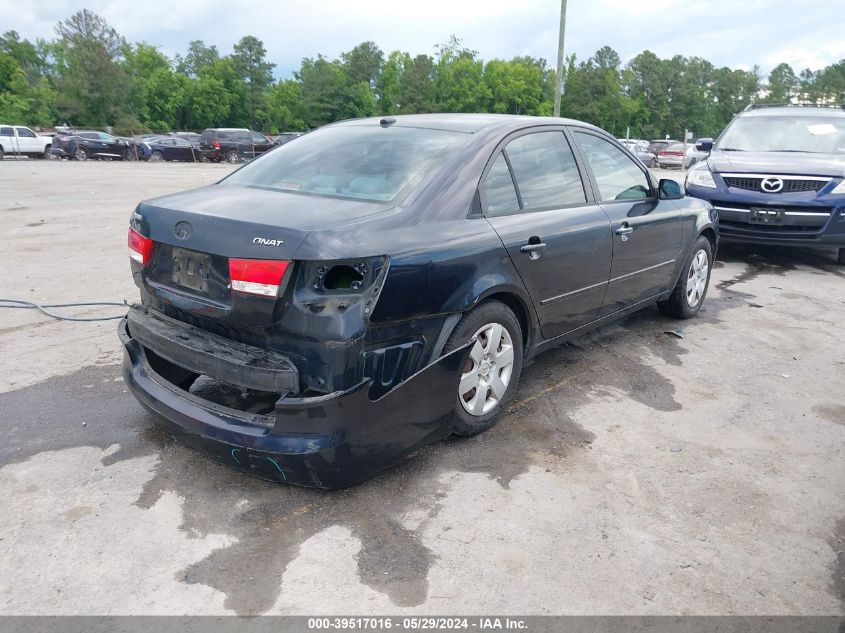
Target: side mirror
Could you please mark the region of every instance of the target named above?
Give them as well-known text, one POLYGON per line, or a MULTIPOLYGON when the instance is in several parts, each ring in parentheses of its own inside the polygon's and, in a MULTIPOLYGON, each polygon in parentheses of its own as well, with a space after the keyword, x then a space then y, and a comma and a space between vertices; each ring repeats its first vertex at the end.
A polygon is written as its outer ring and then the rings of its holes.
POLYGON ((672 200, 685 198, 681 185, 676 181, 672 179, 661 179, 659 182, 659 198, 663 200, 672 200))
POLYGON ((698 151, 707 152, 711 152, 713 147, 713 139, 705 138, 706 139, 701 139, 695 143, 695 149, 698 151))

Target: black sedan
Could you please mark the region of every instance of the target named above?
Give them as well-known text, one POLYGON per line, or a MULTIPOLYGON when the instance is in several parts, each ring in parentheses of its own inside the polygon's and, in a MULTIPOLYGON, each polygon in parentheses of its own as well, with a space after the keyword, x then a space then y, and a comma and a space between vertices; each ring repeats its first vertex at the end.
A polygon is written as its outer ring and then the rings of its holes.
POLYGON ((656 180, 641 163, 603 130, 567 119, 442 114, 355 120, 327 126, 266 154, 216 184, 143 202, 131 216, 129 235, 131 269, 142 298, 118 327, 125 350, 123 376, 134 395, 181 440, 234 467, 276 481, 327 488, 353 485, 428 443, 453 435, 474 435, 491 427, 514 392, 524 363, 541 351, 652 304, 678 319, 694 317, 704 301, 718 238, 716 219, 709 203, 685 197, 675 180, 656 180))
POLYGON ((167 136, 147 139, 145 143, 148 149, 149 161, 182 161, 197 162, 201 160, 201 154, 198 145, 193 144, 187 140, 174 136, 167 136))

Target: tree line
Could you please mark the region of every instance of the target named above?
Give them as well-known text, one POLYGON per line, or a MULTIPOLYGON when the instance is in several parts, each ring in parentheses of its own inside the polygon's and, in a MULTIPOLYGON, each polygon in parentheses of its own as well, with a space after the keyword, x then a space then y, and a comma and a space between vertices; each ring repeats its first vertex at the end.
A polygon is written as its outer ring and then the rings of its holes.
MULTIPOLYGON (((228 55, 198 39, 189 43, 187 50, 171 59, 149 42, 129 43, 100 16, 84 9, 55 25, 55 39, 30 41, 11 30, 0 36, 0 121, 40 126, 63 124, 100 128, 111 125, 117 133, 201 129, 208 127, 248 127, 270 133, 307 130, 340 119, 378 115, 436 112, 486 112, 550 116, 556 71, 543 59, 524 56, 486 61, 455 37, 435 47, 433 56, 394 51, 386 55, 374 42, 364 42, 333 60, 321 55, 304 59, 292 78, 276 80, 262 40, 250 35, 241 38, 228 55)), ((624 64, 613 49, 605 45, 586 61, 568 56, 563 76, 562 115, 593 123, 618 136, 653 138, 668 135, 678 139, 686 128, 698 136, 716 136, 735 114, 752 102, 831 104, 845 104, 845 59, 816 72, 806 68, 798 73, 784 62, 764 77, 757 67, 747 70, 717 67, 705 59, 678 55, 665 60, 646 50, 624 64)))

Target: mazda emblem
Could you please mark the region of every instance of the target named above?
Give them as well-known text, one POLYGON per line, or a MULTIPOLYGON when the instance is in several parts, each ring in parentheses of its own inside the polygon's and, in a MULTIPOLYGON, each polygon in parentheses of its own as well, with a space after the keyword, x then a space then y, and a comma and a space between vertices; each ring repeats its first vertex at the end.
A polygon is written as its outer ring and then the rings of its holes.
POLYGON ((766 177, 761 180, 760 186, 762 191, 769 193, 775 193, 779 192, 783 189, 784 183, 781 178, 771 177, 766 177))

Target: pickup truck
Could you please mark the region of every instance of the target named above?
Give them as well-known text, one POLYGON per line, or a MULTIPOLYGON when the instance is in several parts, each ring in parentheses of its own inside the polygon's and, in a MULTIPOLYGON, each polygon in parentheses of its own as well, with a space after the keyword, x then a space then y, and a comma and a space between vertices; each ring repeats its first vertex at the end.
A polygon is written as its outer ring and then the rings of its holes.
POLYGON ((50 158, 53 139, 47 136, 40 136, 27 127, 0 124, 0 160, 4 159, 4 154, 15 155, 23 155, 38 158, 50 158))

